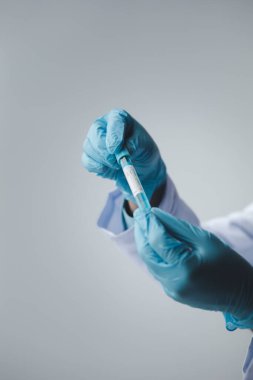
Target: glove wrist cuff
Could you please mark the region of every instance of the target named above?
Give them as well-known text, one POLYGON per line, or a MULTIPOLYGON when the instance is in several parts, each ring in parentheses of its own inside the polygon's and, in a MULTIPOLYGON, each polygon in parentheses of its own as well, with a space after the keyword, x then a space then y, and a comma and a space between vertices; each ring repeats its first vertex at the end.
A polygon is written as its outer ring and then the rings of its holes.
POLYGON ((239 319, 229 313, 224 313, 224 316, 226 324, 226 329, 229 331, 233 331, 237 329, 237 328, 244 329, 252 329, 253 327, 253 314, 251 314, 248 318, 244 319, 239 319))

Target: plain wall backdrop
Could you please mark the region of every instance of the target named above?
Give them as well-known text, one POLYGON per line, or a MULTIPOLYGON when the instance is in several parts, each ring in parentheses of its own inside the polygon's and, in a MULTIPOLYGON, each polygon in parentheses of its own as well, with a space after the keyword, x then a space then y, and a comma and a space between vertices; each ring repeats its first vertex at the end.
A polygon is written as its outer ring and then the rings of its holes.
POLYGON ((252 162, 253 120, 252 94, 253 82, 253 5, 251 1, 160 1, 118 1, 114 0, 66 1, 8 1, 0 0, 0 165, 1 171, 0 308, 0 378, 4 380, 160 380, 177 379, 236 380, 241 378, 241 369, 251 336, 249 331, 226 332, 222 314, 192 309, 174 302, 164 295, 160 287, 113 244, 95 225, 108 193, 115 185, 85 172, 81 166, 82 143, 93 120, 115 107, 123 107, 145 126, 159 146, 169 171, 181 195, 203 220, 226 214, 244 207, 253 200, 252 162))

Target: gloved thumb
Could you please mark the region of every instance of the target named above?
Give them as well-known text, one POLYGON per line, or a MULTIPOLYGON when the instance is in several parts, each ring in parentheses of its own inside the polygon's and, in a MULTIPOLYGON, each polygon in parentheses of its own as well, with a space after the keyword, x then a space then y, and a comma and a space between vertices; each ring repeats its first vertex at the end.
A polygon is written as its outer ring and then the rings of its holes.
POLYGON ((152 208, 152 213, 164 226, 168 234, 175 239, 186 244, 191 246, 195 246, 203 233, 203 230, 183 220, 177 218, 168 213, 165 212, 160 209, 156 208, 152 208))
POLYGON ((159 255, 162 260, 167 263, 171 266, 176 265, 181 258, 182 258, 182 254, 186 253, 188 254, 189 249, 183 242, 179 241, 172 236, 167 230, 165 226, 154 213, 153 210, 149 213, 145 214, 138 209, 135 211, 134 216, 136 222, 140 227, 147 241, 154 252, 159 255))
POLYGON ((145 232, 143 228, 143 222, 145 225, 145 218, 147 221, 148 216, 141 212, 138 208, 134 213, 135 221, 135 225, 134 231, 135 235, 135 239, 137 250, 142 260, 143 260, 151 274, 161 283, 164 272, 166 273, 166 267, 167 265, 157 253, 153 250, 148 241, 145 235, 145 232))

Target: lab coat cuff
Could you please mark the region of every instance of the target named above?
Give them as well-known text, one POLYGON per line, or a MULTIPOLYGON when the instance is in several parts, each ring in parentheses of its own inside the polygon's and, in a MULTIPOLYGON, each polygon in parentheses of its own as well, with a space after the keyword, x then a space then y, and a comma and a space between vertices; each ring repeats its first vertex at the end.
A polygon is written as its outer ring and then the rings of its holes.
POLYGON ((136 256, 136 250, 134 236, 134 225, 127 229, 125 228, 124 221, 122 215, 122 211, 124 199, 122 192, 118 189, 117 189, 109 193, 105 206, 97 222, 97 226, 113 241, 119 245, 123 251, 130 255, 136 256))

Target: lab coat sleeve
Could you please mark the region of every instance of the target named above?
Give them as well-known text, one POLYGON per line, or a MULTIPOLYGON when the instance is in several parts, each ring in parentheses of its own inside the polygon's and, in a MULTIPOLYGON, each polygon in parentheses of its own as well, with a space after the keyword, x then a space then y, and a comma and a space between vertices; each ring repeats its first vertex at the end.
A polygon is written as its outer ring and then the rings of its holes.
POLYGON ((253 203, 241 211, 233 213, 225 217, 216 218, 204 223, 202 223, 202 227, 208 230, 216 235, 228 244, 237 252, 242 256, 253 266, 253 203))
MULTIPOLYGON (((216 218, 205 223, 202 223, 202 227, 208 230, 216 235, 230 246, 243 257, 253 266, 253 203, 246 208, 239 212, 235 212, 225 217, 216 218)), ((225 313, 224 315, 226 322, 226 326, 228 330, 234 330, 237 328, 247 328, 248 324, 244 321, 239 321, 235 319, 230 313, 225 313)))
MULTIPOLYGON (((118 245, 121 250, 125 252, 130 256, 131 256, 140 263, 135 245, 134 236, 134 227, 126 228, 124 221, 122 212, 124 199, 121 190, 117 189, 109 194, 107 201, 98 220, 97 225, 118 245)), ((163 210, 177 217, 188 221, 195 225, 199 224, 198 218, 180 197, 172 180, 167 176, 166 190, 163 198, 159 206, 163 210)))
POLYGON ((249 346, 248 351, 244 364, 243 369, 243 373, 244 375, 243 380, 252 380, 253 378, 253 337, 249 346))

